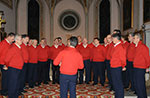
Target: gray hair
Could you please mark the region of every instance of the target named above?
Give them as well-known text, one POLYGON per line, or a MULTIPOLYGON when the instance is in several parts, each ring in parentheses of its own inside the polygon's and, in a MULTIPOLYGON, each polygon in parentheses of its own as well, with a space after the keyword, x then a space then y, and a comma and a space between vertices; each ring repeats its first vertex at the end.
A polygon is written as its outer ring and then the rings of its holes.
POLYGON ((22 39, 22 36, 17 34, 17 36, 16 34, 14 39, 15 41, 19 39, 20 36, 22 39))

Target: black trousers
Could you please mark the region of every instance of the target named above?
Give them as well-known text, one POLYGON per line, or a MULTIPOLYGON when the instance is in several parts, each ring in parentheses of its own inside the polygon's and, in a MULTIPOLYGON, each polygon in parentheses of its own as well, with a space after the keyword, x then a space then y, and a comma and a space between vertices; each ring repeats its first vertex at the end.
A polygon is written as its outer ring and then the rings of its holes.
POLYGON ((8 90, 8 70, 4 70, 3 67, 5 65, 0 65, 1 66, 2 78, 2 88, 1 93, 3 94, 7 92, 8 90))
POLYGON ((19 88, 20 92, 22 92, 24 87, 25 87, 26 79, 27 71, 27 67, 28 63, 24 63, 23 67, 21 71, 19 79, 20 79, 20 90, 19 88))
POLYGON ((134 81, 135 79, 134 84, 135 90, 137 94, 138 98, 147 98, 147 95, 145 81, 145 76, 146 70, 145 69, 135 68, 134 69, 134 81))
POLYGON ((52 69, 53 73, 52 76, 53 82, 55 82, 59 83, 59 79, 60 71, 59 72, 60 67, 59 66, 55 66, 53 63, 53 60, 52 63, 52 69))
POLYGON ((40 62, 39 60, 38 65, 38 81, 39 83, 44 82, 44 83, 47 82, 48 69, 47 68, 47 61, 45 62, 40 62))
POLYGON ((28 77, 29 81, 28 79, 29 85, 29 87, 34 87, 34 86, 38 79, 38 74, 37 70, 38 68, 38 64, 36 63, 28 63, 29 68, 28 71, 28 77))
POLYGON ((98 76, 100 76, 100 82, 103 86, 105 82, 105 66, 104 62, 93 62, 93 66, 94 76, 94 83, 97 84, 98 82, 98 76))
POLYGON ((8 97, 11 98, 18 98, 19 94, 19 89, 20 83, 19 79, 20 81, 19 77, 21 70, 15 68, 9 67, 8 68, 8 80, 9 78, 8 85, 8 97))

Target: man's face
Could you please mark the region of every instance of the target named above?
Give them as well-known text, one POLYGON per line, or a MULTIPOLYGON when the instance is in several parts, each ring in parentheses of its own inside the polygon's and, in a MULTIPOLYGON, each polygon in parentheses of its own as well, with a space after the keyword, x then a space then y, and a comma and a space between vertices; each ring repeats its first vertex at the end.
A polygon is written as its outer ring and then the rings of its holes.
POLYGON ((10 36, 9 38, 8 36, 8 40, 10 43, 14 42, 14 38, 16 38, 14 36, 10 36))
POLYGON ((16 41, 18 45, 21 45, 22 44, 22 40, 21 36, 19 37, 18 38, 16 41))
POLYGON ((112 42, 112 38, 111 35, 108 35, 107 38, 107 42, 110 42, 108 43, 112 42))
POLYGON ((23 41, 26 45, 29 41, 29 37, 25 37, 24 39, 23 37, 23 41))
POLYGON ((55 39, 54 41, 54 45, 58 45, 58 39, 55 39))
POLYGON ((31 43, 35 46, 37 46, 37 40, 33 40, 33 43, 31 43))
POLYGON ((138 36, 136 35, 135 34, 133 41, 136 45, 140 40, 138 36))
POLYGON ((82 40, 80 36, 78 36, 78 42, 81 42, 82 40))
POLYGON ((130 42, 133 41, 133 38, 131 34, 129 34, 128 39, 130 42))
POLYGON ((99 43, 99 42, 96 38, 94 41, 95 46, 96 45, 100 44, 99 43))
POLYGON ((113 37, 112 39, 114 44, 116 44, 118 40, 117 38, 113 37))
POLYGON ((83 39, 83 44, 87 44, 87 42, 88 42, 86 38, 83 39))

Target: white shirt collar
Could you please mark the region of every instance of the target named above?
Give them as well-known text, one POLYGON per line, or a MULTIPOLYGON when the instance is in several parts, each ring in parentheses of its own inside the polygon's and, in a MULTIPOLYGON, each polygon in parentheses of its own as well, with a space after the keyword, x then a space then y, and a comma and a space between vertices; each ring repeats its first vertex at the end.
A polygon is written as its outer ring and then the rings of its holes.
POLYGON ((100 46, 98 45, 100 44, 96 45, 94 46, 96 47, 100 46))
POLYGON ((87 46, 87 44, 83 44, 83 47, 86 48, 87 46))
POLYGON ((21 48, 21 46, 15 43, 15 45, 19 48, 21 48))
POLYGON ((26 43, 22 43, 26 46, 28 45, 26 43))
POLYGON ((5 39, 7 43, 11 44, 10 43, 7 39, 5 39))
POLYGON ((121 43, 121 41, 120 41, 113 46, 115 47, 121 43))
POLYGON ((42 48, 45 48, 45 45, 41 45, 42 48))
POLYGON ((58 48, 58 45, 54 45, 55 48, 58 48))
POLYGON ((31 45, 35 48, 38 46, 31 45))

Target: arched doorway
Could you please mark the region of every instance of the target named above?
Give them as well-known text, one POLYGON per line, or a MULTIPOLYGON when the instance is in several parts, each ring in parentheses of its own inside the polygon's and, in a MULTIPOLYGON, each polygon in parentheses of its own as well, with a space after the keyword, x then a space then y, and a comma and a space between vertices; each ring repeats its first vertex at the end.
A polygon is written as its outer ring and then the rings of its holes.
POLYGON ((102 43, 105 41, 103 41, 105 37, 109 34, 110 34, 110 4, 109 0, 102 0, 100 4, 99 5, 99 34, 100 42, 102 43))
POLYGON ((39 13, 40 15, 39 9, 39 5, 36 0, 30 0, 28 3, 28 34, 31 39, 33 39, 33 38, 38 40, 39 42, 39 13))

